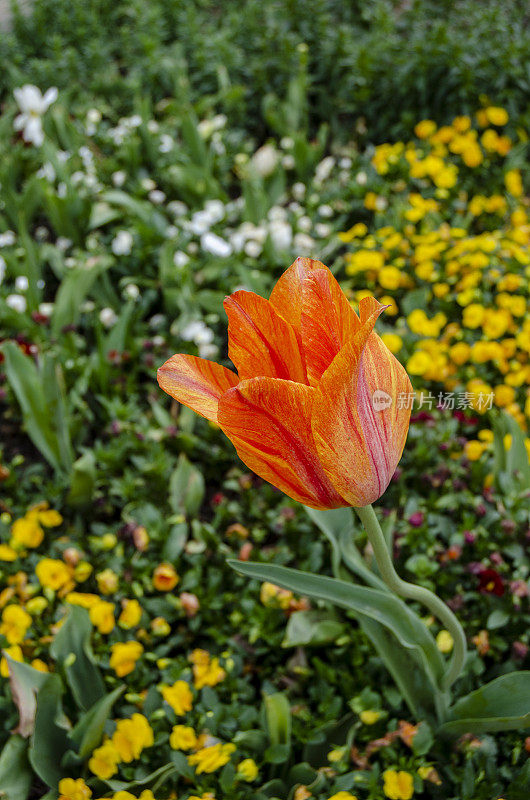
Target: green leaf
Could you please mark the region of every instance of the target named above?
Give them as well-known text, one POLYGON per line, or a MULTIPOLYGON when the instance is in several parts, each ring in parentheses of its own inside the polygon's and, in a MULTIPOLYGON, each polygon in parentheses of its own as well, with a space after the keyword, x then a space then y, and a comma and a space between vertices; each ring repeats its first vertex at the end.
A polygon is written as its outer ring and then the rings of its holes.
POLYGON ((520 671, 503 675, 460 699, 449 709, 448 720, 441 727, 441 732, 450 735, 459 735, 469 732, 475 734, 505 730, 522 730, 530 728, 530 671, 520 671))
POLYGON ((175 513, 182 513, 192 517, 196 516, 204 497, 205 489, 204 478, 197 468, 192 465, 183 453, 179 457, 177 466, 171 475, 169 487, 169 499, 171 507, 175 513))
POLYGON ((12 696, 19 713, 19 723, 15 732, 26 738, 33 734, 35 720, 36 706, 36 694, 46 680, 47 674, 39 671, 24 663, 13 660, 8 654, 4 652, 9 672, 9 679, 12 696))
POLYGON ((0 800, 27 800, 33 776, 27 756, 28 742, 19 735, 13 735, 7 742, 0 755, 0 800))
POLYGON ((48 675, 37 695, 37 705, 34 730, 29 751, 29 760, 35 772, 50 788, 56 789, 60 779, 64 777, 61 767, 62 758, 70 748, 68 737, 64 725, 64 716, 62 710, 61 699, 63 688, 58 674, 48 675))
POLYGON ((51 656, 60 662, 65 672, 66 678, 76 702, 80 708, 87 710, 105 695, 105 687, 92 650, 90 640, 92 632, 92 626, 87 610, 77 606, 73 606, 69 609, 67 619, 59 630, 50 648, 51 656))
POLYGON ((24 354, 15 343, 7 341, 2 344, 1 348, 5 357, 5 367, 8 380, 21 408, 25 428, 31 440, 44 457, 57 472, 61 472, 64 468, 62 461, 62 455, 58 432, 53 425, 54 417, 48 405, 42 378, 32 358, 24 354))
POLYGON ((291 739, 291 711, 288 699, 285 694, 279 692, 264 696, 264 708, 268 735, 270 740, 271 746, 283 745, 289 747, 291 739))
POLYGON ((331 643, 345 633, 345 627, 331 612, 316 610, 301 610, 290 615, 281 647, 318 646, 331 643))
POLYGON ((69 270, 63 279, 56 295, 51 323, 52 336, 58 337, 65 326, 76 324, 79 319, 83 302, 95 281, 102 272, 110 267, 113 262, 111 258, 99 256, 90 262, 81 264, 69 270))
POLYGON ((74 462, 70 482, 70 488, 67 497, 67 503, 71 506, 77 508, 82 508, 87 506, 91 503, 96 481, 96 460, 93 451, 88 450, 74 462))
POLYGON ((74 743, 78 744, 78 751, 79 757, 83 760, 87 758, 100 743, 103 736, 105 724, 109 717, 114 703, 124 691, 126 687, 122 685, 100 699, 84 714, 71 732, 70 737, 74 743))
POLYGON ((424 658, 424 663, 435 686, 444 672, 444 664, 433 638, 424 623, 408 607, 392 594, 368 587, 353 585, 344 581, 275 565, 229 560, 228 562, 236 571, 249 577, 271 582, 296 593, 319 599, 344 608, 356 614, 362 614, 380 623, 392 631, 405 648, 421 651, 424 658))

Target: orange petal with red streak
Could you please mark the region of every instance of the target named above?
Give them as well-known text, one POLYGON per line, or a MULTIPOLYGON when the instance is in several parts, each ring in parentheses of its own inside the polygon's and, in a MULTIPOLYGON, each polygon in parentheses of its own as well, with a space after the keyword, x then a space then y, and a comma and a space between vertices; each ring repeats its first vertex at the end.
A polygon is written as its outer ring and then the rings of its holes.
POLYGON ((219 399, 224 393, 238 384, 239 380, 238 376, 230 370, 216 363, 190 355, 176 354, 163 364, 157 372, 157 379, 161 388, 167 393, 202 416, 212 421, 217 422, 217 416, 219 399))
POLYGON ((322 262, 307 258, 297 258, 293 264, 284 272, 275 285, 270 296, 270 301, 281 316, 286 320, 299 332, 300 330, 302 307, 302 285, 306 276, 316 269, 328 269, 322 262))
POLYGON ((277 378, 307 384, 307 380, 305 367, 296 335, 292 326, 281 317, 269 301, 254 293, 246 291, 237 291, 225 300, 224 305, 229 321, 229 356, 236 368, 241 380, 261 376, 277 378))
POLYGON ((316 451, 311 429, 311 414, 315 390, 306 385, 296 384, 289 381, 260 377, 244 381, 223 395, 219 402, 218 422, 224 432, 232 441, 242 461, 253 471, 292 498, 313 508, 333 508, 347 505, 333 487, 324 473, 316 451))
POLYGON ((372 304, 365 308, 367 318, 362 327, 351 342, 345 345, 323 376, 317 390, 313 407, 312 428, 315 442, 324 471, 336 489, 351 505, 359 507, 372 503, 385 492, 401 456, 408 430, 410 410, 400 408, 399 395, 411 390, 407 373, 373 330, 377 318, 384 307, 372 304), (387 394, 391 402, 390 407, 381 411, 373 409, 372 394, 377 389, 387 394))
POLYGON ((302 291, 301 331, 302 345, 309 382, 313 387, 318 384, 323 374, 346 342, 350 341, 361 326, 360 321, 332 273, 327 269, 314 269, 306 275, 303 282, 302 291))

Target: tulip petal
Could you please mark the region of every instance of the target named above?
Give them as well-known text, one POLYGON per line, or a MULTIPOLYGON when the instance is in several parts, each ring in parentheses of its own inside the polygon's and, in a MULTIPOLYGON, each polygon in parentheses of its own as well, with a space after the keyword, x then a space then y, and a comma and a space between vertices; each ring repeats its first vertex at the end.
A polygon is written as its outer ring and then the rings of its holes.
POLYGON ((302 302, 302 285, 306 276, 316 269, 329 270, 322 262, 307 258, 297 258, 293 264, 284 272, 275 285, 270 296, 270 301, 281 316, 286 320, 300 333, 302 302))
POLYGON ((241 459, 250 469, 294 499, 313 508, 333 508, 347 505, 330 483, 323 471, 318 458, 311 430, 311 413, 315 390, 305 385, 266 377, 261 377, 243 381, 224 395, 219 402, 218 422, 225 434, 231 439, 241 459))
POLYGON ((217 422, 218 403, 221 396, 230 389, 238 384, 239 380, 238 376, 230 370, 216 363, 190 355, 176 354, 163 364, 157 372, 157 379, 161 388, 167 393, 202 416, 212 421, 217 422))
POLYGON ((411 385, 406 372, 373 330, 375 321, 384 307, 366 303, 361 311, 373 309, 352 341, 345 345, 323 376, 317 389, 313 407, 312 428, 316 446, 324 471, 337 490, 351 505, 359 507, 372 503, 381 496, 386 489, 400 459, 407 435, 410 415, 407 405, 399 402, 400 394, 411 392, 411 385), (377 389, 384 406, 376 405, 374 394, 377 389))
POLYGON ((292 326, 281 317, 270 302, 259 295, 246 291, 237 291, 225 299, 224 305, 229 321, 229 356, 236 368, 241 380, 262 376, 289 380, 299 383, 307 384, 306 370, 296 335, 292 326))
POLYGON ((362 325, 333 274, 327 269, 314 269, 304 277, 302 288, 301 337, 309 384, 313 386, 318 384, 323 374, 346 342, 350 341, 362 325))

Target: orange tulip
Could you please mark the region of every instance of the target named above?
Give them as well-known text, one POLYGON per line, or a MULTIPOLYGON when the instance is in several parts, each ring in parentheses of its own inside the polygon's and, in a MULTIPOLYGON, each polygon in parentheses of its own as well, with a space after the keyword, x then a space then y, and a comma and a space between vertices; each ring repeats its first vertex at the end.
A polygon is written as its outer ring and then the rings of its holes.
POLYGON ((226 299, 224 305, 229 320, 229 356, 239 374, 210 361, 183 354, 173 355, 158 371, 158 385, 172 397, 218 425, 234 444, 240 458, 250 469, 294 499, 310 507, 321 509, 371 504, 385 492, 401 456, 408 431, 410 413, 409 404, 398 401, 399 396, 413 391, 407 374, 373 329, 384 307, 373 296, 361 299, 357 316, 329 269, 318 261, 299 257, 276 283, 269 300, 248 291, 237 291, 226 299))

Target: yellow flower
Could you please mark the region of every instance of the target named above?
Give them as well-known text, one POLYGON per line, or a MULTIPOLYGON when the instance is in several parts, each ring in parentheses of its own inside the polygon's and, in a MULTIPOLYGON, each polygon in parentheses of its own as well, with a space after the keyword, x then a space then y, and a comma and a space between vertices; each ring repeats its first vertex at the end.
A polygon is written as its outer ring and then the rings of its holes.
POLYGON ((523 195, 523 185, 520 171, 516 169, 512 169, 505 173, 504 180, 507 191, 513 196, 518 198, 523 195))
POLYGON ((363 238, 367 234, 368 230, 367 226, 363 223, 357 223, 351 228, 345 232, 338 232, 338 238, 344 243, 348 243, 352 242, 355 238, 363 238))
POLYGON ((158 565, 153 572, 153 587, 159 591, 171 591, 177 584, 179 580, 179 577, 172 565, 166 562, 165 562, 158 565))
POLYGON ((72 579, 71 571, 64 562, 56 559, 44 558, 37 564, 35 571, 37 577, 42 586, 54 590, 60 589, 70 583, 72 579))
POLYGON ((339 792, 328 798, 328 800, 357 800, 357 797, 349 792, 345 791, 339 791, 339 792))
POLYGON ((428 353, 424 351, 416 351, 409 359, 407 362, 407 371, 412 375, 423 375, 428 371, 432 364, 432 360, 428 353))
POLYGON ((453 648, 454 642, 453 638, 450 633, 446 630, 441 630, 438 634, 436 638, 436 642, 438 650, 442 653, 446 654, 451 652, 453 648))
POLYGON ((123 677, 129 674, 135 669, 136 663, 142 655, 144 650, 143 646, 138 641, 130 641, 125 643, 116 643, 111 645, 111 649, 110 666, 115 672, 118 677, 123 677))
POLYGON ((169 635, 171 631, 171 627, 167 621, 162 617, 155 617, 151 622, 151 628, 154 634, 154 635, 162 637, 169 635))
POLYGON ((0 561, 9 562, 14 562, 17 558, 17 554, 16 550, 11 547, 10 545, 6 544, 0 544, 0 561))
POLYGON ((108 634, 115 628, 114 608, 114 604, 109 602, 100 600, 100 601, 90 607, 89 612, 90 619, 92 623, 98 630, 101 634, 108 634))
POLYGON ((399 269, 394 266, 387 266, 380 269, 378 276, 378 283, 384 288, 388 290, 395 290, 400 286, 401 280, 401 273, 399 269))
POLYGON ((228 744, 217 743, 204 748, 188 756, 188 763, 192 766, 196 766, 196 774, 207 773, 212 773, 229 762, 231 755, 236 749, 235 745, 230 743, 228 744))
POLYGON ((360 719, 363 724, 368 725, 372 725, 376 723, 381 717, 381 712, 376 710, 365 710, 360 713, 360 719))
POLYGON ((28 600, 26 604, 26 609, 31 616, 41 615, 48 605, 48 602, 45 597, 41 596, 36 596, 28 600))
POLYGON ((118 587, 118 576, 112 570, 107 568, 96 575, 96 580, 100 593, 104 595, 109 595, 115 593, 118 587))
POLYGON ((192 727, 181 725, 174 726, 170 735, 169 743, 171 748, 177 750, 182 750, 186 751, 194 749, 197 745, 197 737, 192 727))
POLYGON ((58 787, 60 796, 58 800, 87 800, 92 796, 92 792, 83 779, 64 778, 60 780, 58 787))
POLYGON ((127 599, 122 601, 122 610, 118 619, 118 625, 124 629, 129 629, 138 625, 142 615, 142 608, 137 600, 129 600, 127 599))
POLYGON ((49 670, 48 666, 45 662, 40 659, 33 659, 31 662, 31 666, 38 671, 45 673, 49 672, 49 670))
POLYGON ((399 335, 391 333, 386 333, 381 335, 381 339, 390 351, 390 352, 394 354, 398 353, 401 349, 403 345, 403 340, 399 335))
POLYGON ((258 768, 256 764, 253 759, 247 758, 240 762, 237 767, 237 775, 247 782, 253 782, 257 778, 258 774, 258 768))
POLYGON ((470 304, 463 310, 463 325, 468 328, 474 329, 480 326, 484 320, 485 310, 483 306, 479 304, 470 304))
POLYGON ((384 783, 384 794, 391 800, 411 800, 414 794, 413 779, 411 774, 404 771, 387 770, 383 773, 384 783))
POLYGON ((12 541, 14 545, 19 547, 36 548, 42 543, 44 536, 44 532, 37 519, 26 516, 14 522, 11 529, 12 541))
POLYGON ((480 441, 476 440, 470 440, 466 442, 465 449, 465 454, 469 461, 475 461, 479 459, 484 451, 484 445, 480 441))
POLYGON ((101 779, 106 780, 113 776, 118 770, 118 764, 120 760, 119 754, 110 740, 106 740, 101 746, 94 750, 88 764, 88 766, 92 773, 101 779))
POLYGON ((291 590, 285 590, 270 582, 266 581, 262 583, 260 591, 260 600, 263 605, 279 607, 283 609, 287 609, 293 597, 291 590))
POLYGON ((12 604, 3 609, 2 616, 2 621, 0 625, 0 634, 4 635, 10 645, 20 644, 25 637, 26 633, 32 622, 31 616, 21 607, 17 605, 12 604))
POLYGON ((426 139, 430 137, 435 133, 436 129, 436 124, 433 120, 425 119, 416 124, 414 131, 417 137, 421 139, 426 139))
POLYGON ((35 514, 40 524, 46 527, 51 528, 60 526, 63 522, 63 518, 60 513, 52 509, 46 509, 42 510, 30 510, 27 516, 35 514))
POLYGON ((192 708, 193 696, 188 683, 183 680, 178 680, 171 686, 162 686, 160 690, 163 697, 173 710, 177 716, 182 716, 192 708))
POLYGON ((218 657, 211 658, 207 651, 196 649, 191 654, 190 659, 193 664, 194 685, 197 690, 207 686, 213 687, 226 678, 226 671, 220 666, 218 657))
POLYGON ((70 604, 80 606, 88 610, 102 601, 98 595, 89 593, 70 592, 65 596, 65 601, 70 604))
POLYGON ((111 742, 118 753, 121 761, 128 763, 139 758, 143 749, 152 746, 154 741, 154 737, 152 729, 145 716, 135 713, 131 719, 126 719, 118 720, 111 742))
POLYGON ((452 362, 460 366, 467 362, 469 360, 471 349, 467 343, 463 342, 458 342, 449 349, 449 355, 452 362))
POLYGON ((484 113, 485 117, 490 124, 497 126, 502 126, 507 123, 509 118, 508 114, 504 108, 500 107, 491 106, 484 109, 484 113))
POLYGON ((494 388, 494 400, 496 405, 503 408, 509 405, 514 402, 516 395, 515 390, 513 387, 502 384, 494 388))
MULTIPOLYGON (((3 652, 9 656, 13 660, 19 662, 23 662, 24 660, 22 651, 19 645, 17 644, 7 648, 3 648, 3 652)), ((6 657, 2 657, 0 661, 0 675, 5 678, 9 678, 9 671, 6 657)))

